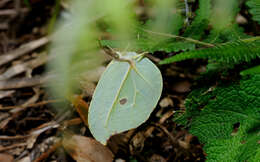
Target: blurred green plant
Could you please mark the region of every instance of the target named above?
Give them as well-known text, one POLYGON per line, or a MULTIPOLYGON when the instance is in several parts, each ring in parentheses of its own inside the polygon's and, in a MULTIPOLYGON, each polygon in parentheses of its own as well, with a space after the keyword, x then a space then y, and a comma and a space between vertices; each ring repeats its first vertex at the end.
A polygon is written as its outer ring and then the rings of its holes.
POLYGON ((249 11, 252 15, 253 17, 252 16, 253 20, 254 20, 258 22, 259 25, 260 23, 260 6, 259 8, 260 4, 260 1, 258 0, 248 0, 247 3, 246 3, 249 8, 250 8, 249 11))
POLYGON ((96 26, 96 21, 109 16, 112 28, 119 32, 115 36, 119 39, 127 39, 131 33, 128 34, 126 26, 135 22, 131 19, 128 18, 131 17, 130 13, 125 11, 129 8, 129 2, 126 1, 122 4, 115 1, 93 1, 75 0, 71 5, 70 11, 65 11, 61 13, 61 19, 58 23, 56 29, 51 37, 52 41, 52 44, 50 48, 50 53, 54 58, 49 65, 49 69, 55 71, 56 79, 51 86, 50 90, 54 91, 54 94, 65 98, 75 93, 78 83, 80 76, 89 70, 101 65, 104 60, 104 57, 100 51, 98 40, 104 31, 96 26), (118 5, 109 6, 112 2, 118 5), (117 23, 122 21, 124 19, 123 24, 117 23), (114 14, 116 10, 118 14, 114 14))

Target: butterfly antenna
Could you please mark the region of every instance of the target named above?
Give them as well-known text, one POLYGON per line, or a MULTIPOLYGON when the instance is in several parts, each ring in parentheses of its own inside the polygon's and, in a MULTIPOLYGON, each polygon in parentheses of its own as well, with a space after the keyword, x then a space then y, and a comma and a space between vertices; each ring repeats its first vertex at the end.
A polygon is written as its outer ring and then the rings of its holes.
POLYGON ((98 43, 99 43, 100 48, 102 48, 106 54, 107 54, 112 57, 116 59, 120 58, 119 57, 118 53, 112 48, 109 46, 108 45, 104 46, 101 44, 101 40, 99 39, 98 43))

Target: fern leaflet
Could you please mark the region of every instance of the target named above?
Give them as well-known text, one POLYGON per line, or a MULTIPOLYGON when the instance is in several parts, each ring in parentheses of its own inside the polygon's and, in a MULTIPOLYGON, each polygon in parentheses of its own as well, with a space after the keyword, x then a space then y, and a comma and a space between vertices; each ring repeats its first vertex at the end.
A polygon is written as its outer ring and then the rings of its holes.
POLYGON ((241 70, 240 75, 244 76, 245 75, 251 75, 256 74, 260 74, 260 65, 253 67, 242 71, 241 70))
POLYGON ((252 17, 253 19, 254 20, 258 22, 259 25, 260 23, 260 0, 248 0, 250 1, 246 1, 248 2, 246 3, 249 8, 250 8, 249 12, 254 16, 252 17))
POLYGON ((160 62, 162 64, 166 64, 194 58, 201 58, 208 59, 212 61, 229 64, 238 64, 242 62, 248 62, 255 58, 260 57, 260 41, 247 42, 239 41, 234 41, 236 42, 231 42, 216 46, 216 47, 190 51, 188 52, 184 52, 166 59, 160 62))

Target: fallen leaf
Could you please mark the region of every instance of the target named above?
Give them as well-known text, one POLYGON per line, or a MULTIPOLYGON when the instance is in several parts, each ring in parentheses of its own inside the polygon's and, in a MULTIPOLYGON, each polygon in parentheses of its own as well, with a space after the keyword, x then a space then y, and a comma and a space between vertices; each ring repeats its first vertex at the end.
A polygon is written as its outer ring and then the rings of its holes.
POLYGON ((115 162, 126 162, 126 160, 122 159, 116 159, 115 162))
POLYGON ((2 154, 4 153, 0 154, 0 162, 13 162, 14 160, 13 156, 12 156, 8 154, 2 154))
POLYGON ((23 158, 16 162, 31 162, 31 160, 29 156, 27 156, 23 158))
POLYGON ((156 154, 153 154, 149 160, 149 162, 166 162, 166 159, 160 155, 156 154))
POLYGON ((112 153, 108 148, 97 141, 91 138, 78 135, 71 135, 73 136, 66 135, 62 142, 62 144, 66 151, 69 153, 72 158, 78 162, 112 162, 113 160, 114 155, 112 153))
POLYGON ((182 81, 175 83, 172 88, 172 90, 173 90, 179 93, 185 93, 190 91, 191 83, 187 81, 182 81))
POLYGON ((159 104, 160 106, 160 107, 164 108, 169 106, 173 106, 173 102, 171 98, 167 97, 166 97, 162 99, 159 104))

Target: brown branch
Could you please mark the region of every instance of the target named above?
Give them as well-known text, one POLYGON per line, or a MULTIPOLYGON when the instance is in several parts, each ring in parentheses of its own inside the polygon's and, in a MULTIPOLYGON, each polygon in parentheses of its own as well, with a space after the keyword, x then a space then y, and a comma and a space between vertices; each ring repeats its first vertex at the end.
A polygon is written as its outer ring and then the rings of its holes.
POLYGON ((27 146, 27 143, 16 143, 18 144, 14 144, 10 146, 5 146, 7 147, 0 148, 0 152, 2 152, 12 149, 23 146, 25 146, 23 147, 27 146))
POLYGON ((14 79, 6 81, 0 81, 0 90, 15 89, 23 88, 28 87, 30 87, 43 84, 47 82, 52 76, 50 75, 46 75, 42 76, 37 76, 32 78, 28 78, 14 79))
POLYGON ((5 80, 22 73, 30 69, 33 69, 42 65, 47 62, 48 58, 47 59, 47 55, 45 52, 40 54, 37 57, 37 58, 31 60, 20 64, 15 65, 6 70, 5 72, 0 75, 0 80, 5 80))
POLYGON ((17 105, 19 106, 15 105, 17 106, 12 106, 0 107, 0 110, 7 110, 14 109, 19 107, 20 108, 35 107, 37 107, 51 103, 56 103, 62 101, 60 100, 45 100, 47 101, 43 101, 39 102, 26 105, 17 105))
POLYGON ((54 144, 45 152, 36 159, 35 158, 34 162, 39 162, 43 161, 48 158, 50 154, 52 154, 55 150, 56 152, 56 149, 60 147, 61 145, 62 147, 62 143, 60 139, 54 144))
MULTIPOLYGON (((17 12, 17 10, 12 9, 6 9, 4 10, 0 10, 0 16, 11 16, 19 14, 17 12)), ((30 10, 27 8, 23 8, 20 10, 18 10, 20 12, 27 12, 30 10)))
POLYGON ((5 54, 0 56, 0 66, 1 66, 12 61, 17 58, 22 56, 29 52, 30 52, 42 46, 47 44, 49 42, 49 38, 47 37, 43 37, 39 39, 38 39, 23 45, 16 49, 5 54))

